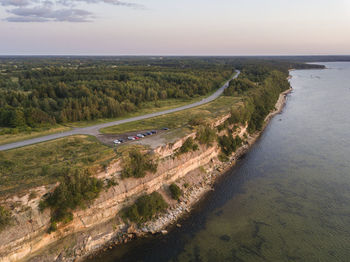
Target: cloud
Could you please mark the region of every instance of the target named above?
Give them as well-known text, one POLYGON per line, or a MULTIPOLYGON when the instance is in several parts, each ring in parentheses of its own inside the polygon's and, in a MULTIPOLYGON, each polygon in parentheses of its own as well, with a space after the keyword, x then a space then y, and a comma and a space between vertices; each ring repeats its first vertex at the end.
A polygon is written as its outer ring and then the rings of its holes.
POLYGON ((1 0, 0 3, 3 6, 25 6, 29 5, 32 1, 28 0, 1 0))
POLYGON ((42 22, 57 21, 64 22, 62 21, 69 22, 89 22, 93 18, 93 14, 85 10, 79 9, 61 9, 55 10, 50 7, 44 6, 37 7, 29 8, 25 7, 17 8, 8 11, 15 16, 8 17, 6 20, 9 22, 42 22))
POLYGON ((90 4, 97 4, 102 3, 114 5, 118 6, 122 6, 134 8, 144 8, 144 6, 143 5, 131 2, 127 2, 118 0, 74 0, 76 1, 70 0, 59 0, 60 3, 66 5, 73 5, 77 3, 78 2, 84 2, 90 4))
POLYGON ((136 9, 142 9, 145 7, 135 3, 116 0, 0 0, 0 5, 9 7, 10 8, 5 10, 12 15, 3 20, 10 22, 53 22, 51 21, 60 22, 91 22, 95 17, 91 12, 77 8, 77 3, 94 4, 100 4, 102 3, 117 6, 123 6, 136 9))

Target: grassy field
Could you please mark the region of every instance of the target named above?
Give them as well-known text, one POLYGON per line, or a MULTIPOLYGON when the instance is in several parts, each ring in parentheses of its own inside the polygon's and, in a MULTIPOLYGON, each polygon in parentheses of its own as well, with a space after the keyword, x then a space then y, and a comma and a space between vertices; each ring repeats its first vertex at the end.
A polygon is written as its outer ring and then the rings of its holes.
POLYGON ((10 143, 21 141, 38 137, 52 134, 67 131, 71 129, 71 128, 66 126, 56 125, 56 126, 49 128, 38 128, 37 130, 25 131, 20 132, 13 134, 4 134, 0 135, 0 145, 10 143))
MULTIPOLYGON (((2 152, 0 152, 0 196, 17 192, 36 186, 44 185, 57 182, 59 177, 60 169, 67 167, 80 167, 96 169, 101 169, 108 164, 111 160, 121 157, 133 147, 144 148, 144 146, 127 144, 117 148, 117 153, 114 149, 100 143, 96 138, 82 135, 80 136, 73 136, 2 152)), ((241 100, 238 98, 227 97, 223 96, 212 102, 202 106, 187 110, 145 120, 125 124, 104 129, 104 133, 122 133, 130 131, 161 128, 166 126, 170 128, 180 130, 175 135, 180 135, 184 132, 189 129, 189 122, 192 118, 209 119, 213 119, 219 115, 223 115, 230 112, 231 108, 238 105, 241 100)))
POLYGON ((52 141, 3 152, 0 152, 0 196, 9 193, 17 192, 30 187, 52 183, 55 183, 58 179, 59 170, 66 167, 80 167, 97 169, 100 168, 116 157, 114 150, 98 142, 96 138, 87 136, 73 136, 52 141))
POLYGON ((106 128, 99 130, 103 133, 108 134, 119 134, 127 132, 139 131, 140 130, 159 129, 163 127, 167 127, 172 129, 186 126, 190 120, 194 118, 205 119, 213 119, 219 115, 222 115, 226 113, 229 113, 232 107, 238 105, 241 100, 240 98, 227 97, 223 96, 214 101, 204 105, 194 108, 170 114, 147 119, 139 121, 132 122, 120 125, 106 128))

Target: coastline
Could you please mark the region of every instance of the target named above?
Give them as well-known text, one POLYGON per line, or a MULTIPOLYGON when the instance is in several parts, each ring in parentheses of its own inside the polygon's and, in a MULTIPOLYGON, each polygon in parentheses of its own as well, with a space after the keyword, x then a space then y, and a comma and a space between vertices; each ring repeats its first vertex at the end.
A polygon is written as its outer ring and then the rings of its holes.
MULTIPOLYGON (((154 148, 154 152, 162 157, 157 173, 148 175, 141 180, 133 178, 122 180, 117 185, 106 190, 86 209, 80 209, 75 212, 73 221, 63 225, 55 232, 50 234, 45 233, 50 220, 50 211, 40 212, 37 207, 42 196, 51 190, 55 185, 33 189, 37 194, 36 198, 29 200, 29 194, 7 200, 12 203, 24 203, 23 205, 30 205, 31 209, 23 209, 21 204, 17 209, 16 218, 19 222, 2 233, 0 240, 0 261, 36 261, 83 261, 87 258, 139 237, 145 237, 154 234, 166 234, 171 227, 177 226, 177 220, 189 214, 196 204, 202 200, 204 195, 213 189, 213 186, 221 176, 235 165, 238 159, 248 151, 262 133, 271 118, 282 110, 286 99, 286 95, 291 89, 279 94, 274 110, 266 118, 262 130, 252 135, 247 134, 247 124, 238 126, 232 136, 239 136, 245 140, 244 145, 237 149, 227 162, 220 162, 219 157, 221 150, 217 142, 211 146, 199 145, 199 150, 174 158, 172 157, 175 151, 182 146, 185 140, 190 137, 195 138, 196 132, 179 137, 172 141, 154 148), (141 227, 134 224, 125 223, 120 216, 116 215, 125 207, 133 203, 139 196, 152 193, 156 191, 161 194, 169 205, 169 209, 141 227), (176 183, 181 187, 184 193, 179 202, 172 199, 169 194, 168 187, 171 183, 176 183)), ((120 176, 121 168, 120 161, 116 161, 107 169, 95 175, 101 179, 120 176)), ((211 123, 213 128, 222 124, 231 116, 225 113, 211 123)), ((226 132, 222 130, 218 135, 222 135, 226 132)))
POLYGON ((199 184, 185 191, 181 201, 174 206, 168 209, 154 220, 145 223, 142 227, 137 229, 131 227, 128 232, 113 239, 104 244, 101 248, 88 254, 85 254, 76 261, 84 261, 88 258, 92 258, 98 254, 102 254, 109 249, 117 248, 119 245, 124 244, 136 238, 146 237, 147 235, 162 234, 167 234, 169 230, 175 227, 181 227, 181 224, 176 224, 178 220, 191 213, 192 209, 201 201, 202 201, 206 194, 211 191, 218 178, 234 167, 240 158, 247 153, 261 135, 273 117, 281 112, 286 104, 287 96, 294 89, 291 88, 281 93, 275 105, 275 110, 270 113, 265 119, 265 122, 262 130, 253 134, 248 136, 247 143, 240 147, 230 158, 228 162, 221 162, 207 169, 206 175, 202 176, 199 184))

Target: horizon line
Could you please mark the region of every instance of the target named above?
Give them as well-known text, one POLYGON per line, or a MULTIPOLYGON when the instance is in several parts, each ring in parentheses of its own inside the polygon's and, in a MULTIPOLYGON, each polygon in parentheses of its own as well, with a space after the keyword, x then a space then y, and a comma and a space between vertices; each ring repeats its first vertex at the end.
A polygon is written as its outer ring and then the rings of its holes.
POLYGON ((70 56, 77 57, 155 57, 212 57, 301 57, 305 56, 312 57, 350 57, 350 54, 244 54, 236 55, 238 54, 232 55, 228 54, 226 55, 204 54, 197 55, 193 54, 194 55, 184 54, 0 54, 0 57, 66 57, 70 56))

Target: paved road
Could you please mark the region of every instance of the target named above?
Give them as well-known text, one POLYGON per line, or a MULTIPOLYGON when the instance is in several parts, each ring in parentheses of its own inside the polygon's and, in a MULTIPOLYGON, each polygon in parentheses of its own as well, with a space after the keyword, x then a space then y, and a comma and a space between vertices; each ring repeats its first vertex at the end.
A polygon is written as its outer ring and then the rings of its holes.
POLYGON ((99 134, 99 130, 103 128, 122 124, 126 123, 145 119, 167 114, 176 112, 188 109, 202 105, 212 101, 218 98, 228 86, 230 81, 238 77, 241 71, 237 71, 236 75, 228 81, 219 89, 215 93, 208 97, 198 102, 180 107, 159 112, 148 114, 126 119, 96 125, 82 128, 76 128, 69 131, 54 134, 35 138, 21 141, 0 146, 0 151, 2 151, 21 147, 38 143, 52 140, 73 135, 85 134, 88 135, 93 135, 95 136, 99 134))

